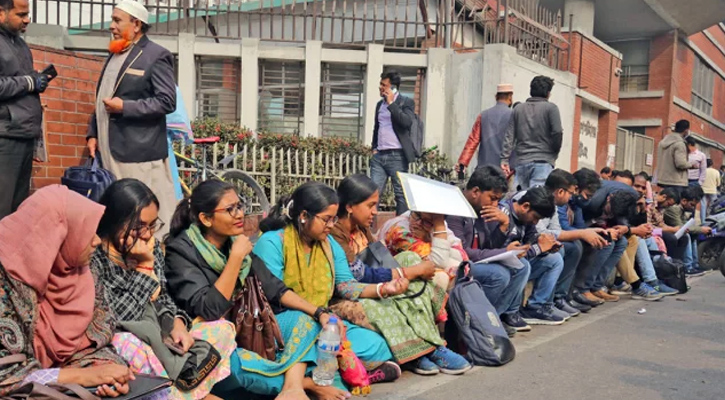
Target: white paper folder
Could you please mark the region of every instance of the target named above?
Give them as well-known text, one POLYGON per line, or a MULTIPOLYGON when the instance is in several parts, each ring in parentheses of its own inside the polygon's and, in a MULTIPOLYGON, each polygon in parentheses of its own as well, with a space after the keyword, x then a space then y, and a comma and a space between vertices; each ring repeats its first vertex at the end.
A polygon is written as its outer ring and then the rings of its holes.
POLYGON ((473 209, 459 188, 456 186, 433 180, 413 174, 398 172, 398 176, 401 182, 408 207, 412 211, 445 215, 450 216, 458 216, 470 218, 476 218, 478 217, 473 209))

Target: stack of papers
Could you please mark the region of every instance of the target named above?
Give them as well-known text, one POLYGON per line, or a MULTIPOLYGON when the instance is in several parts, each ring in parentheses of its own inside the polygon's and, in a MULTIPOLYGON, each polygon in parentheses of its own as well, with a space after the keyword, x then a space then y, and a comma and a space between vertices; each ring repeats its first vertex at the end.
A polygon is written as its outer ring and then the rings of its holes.
POLYGON ((695 226, 695 222, 694 218, 692 218, 686 222, 675 234, 675 237, 679 240, 687 231, 688 230, 695 226))

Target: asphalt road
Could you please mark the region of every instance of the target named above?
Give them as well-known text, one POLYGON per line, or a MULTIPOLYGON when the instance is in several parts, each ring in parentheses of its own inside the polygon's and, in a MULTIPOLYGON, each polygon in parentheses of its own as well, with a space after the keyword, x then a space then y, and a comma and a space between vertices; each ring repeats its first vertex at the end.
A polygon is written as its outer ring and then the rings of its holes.
POLYGON ((517 335, 514 339, 518 355, 512 363, 500 368, 478 367, 459 377, 446 376, 422 377, 408 372, 396 383, 375 385, 369 399, 411 400, 466 399, 588 400, 592 399, 621 400, 725 400, 725 278, 718 271, 690 281, 692 289, 689 293, 655 302, 635 301, 624 297, 620 302, 606 304, 559 327, 534 327, 533 332, 517 335), (646 308, 646 313, 638 314, 640 308, 646 308))

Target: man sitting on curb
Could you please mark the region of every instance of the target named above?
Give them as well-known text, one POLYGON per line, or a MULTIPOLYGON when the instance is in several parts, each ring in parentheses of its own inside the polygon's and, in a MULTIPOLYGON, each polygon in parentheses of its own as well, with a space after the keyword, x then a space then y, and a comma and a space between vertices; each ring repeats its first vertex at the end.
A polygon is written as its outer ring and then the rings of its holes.
MULTIPOLYGON (((664 221, 667 225, 678 228, 682 227, 690 218, 695 218, 695 211, 704 194, 699 186, 691 186, 681 192, 679 203, 671 206, 666 209, 664 213, 664 221)), ((712 229, 707 226, 703 226, 697 223, 688 230, 691 237, 691 243, 690 250, 687 254, 692 254, 692 265, 686 269, 687 276, 700 276, 706 273, 699 268, 699 262, 697 248, 697 237, 701 234, 708 235, 712 233, 712 229)))
MULTIPOLYGON (((476 169, 468 181, 464 194, 472 207, 481 217, 476 219, 448 216, 447 220, 448 228, 462 241, 465 251, 472 262, 471 275, 481 284, 488 299, 494 305, 510 335, 518 331, 527 331, 532 328, 521 318, 519 311, 523 293, 531 269, 526 265, 521 269, 512 269, 493 263, 478 263, 476 262, 507 251, 517 249, 527 250, 529 246, 521 246, 518 242, 497 248, 485 248, 484 244, 491 235, 504 236, 504 232, 500 229, 489 230, 486 221, 501 214, 498 208, 498 203, 508 188, 504 175, 497 167, 481 166, 476 169)), ((501 227, 507 229, 508 225, 501 227)))

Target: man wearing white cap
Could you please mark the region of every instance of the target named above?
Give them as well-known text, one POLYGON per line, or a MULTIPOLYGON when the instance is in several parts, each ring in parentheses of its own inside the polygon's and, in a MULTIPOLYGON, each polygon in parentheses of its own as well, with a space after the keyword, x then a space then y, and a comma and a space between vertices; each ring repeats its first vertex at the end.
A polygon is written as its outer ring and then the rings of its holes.
MULTIPOLYGON (((148 23, 149 13, 141 3, 131 0, 123 0, 114 7, 110 29, 113 37, 109 46, 110 55, 103 70, 96 94, 96 108, 91 120, 87 137, 87 143, 91 157, 100 156, 103 166, 114 174, 117 179, 134 178, 144 182, 154 193, 160 202, 159 217, 168 226, 176 204, 173 181, 169 166, 166 133, 166 114, 174 112, 176 104, 176 97, 173 56, 168 50, 150 41, 146 34, 150 27, 148 23)), ((167 233, 162 231, 155 234, 159 237, 167 233)))
POLYGON ((513 100, 513 85, 505 83, 497 85, 496 101, 496 105, 481 112, 476 120, 458 161, 460 171, 468 166, 474 154, 478 151, 478 166, 488 165, 499 166, 503 141, 505 136, 505 132, 510 120, 512 112, 510 108, 513 100))

